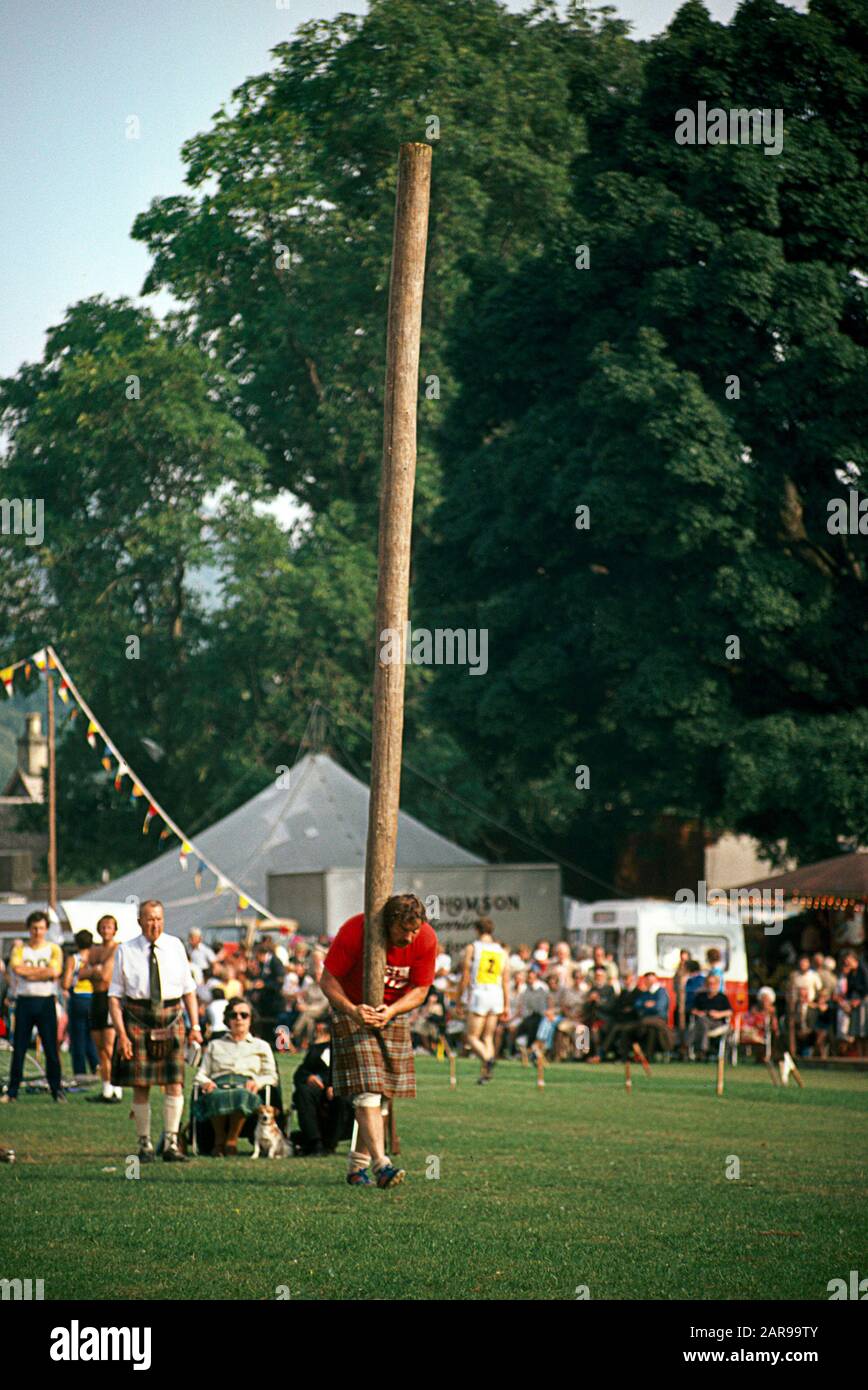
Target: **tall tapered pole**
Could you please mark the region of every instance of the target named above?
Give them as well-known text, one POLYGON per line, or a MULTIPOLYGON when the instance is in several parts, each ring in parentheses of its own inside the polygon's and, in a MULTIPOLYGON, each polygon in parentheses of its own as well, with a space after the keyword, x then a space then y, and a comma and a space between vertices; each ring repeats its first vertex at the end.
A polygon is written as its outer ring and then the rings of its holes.
POLYGON ((400 789, 404 704, 404 646, 408 607, 412 513, 416 460, 416 424, 421 325, 430 189, 432 148, 424 143, 405 143, 400 146, 388 315, 383 458, 381 472, 371 778, 365 878, 365 1000, 374 1007, 382 1003, 385 966, 382 909, 393 887, 400 789))
POLYGON ((48 896, 49 907, 56 912, 57 905, 57 843, 56 820, 56 772, 55 749, 56 736, 55 725, 54 680, 52 672, 47 670, 47 681, 48 785, 48 896))

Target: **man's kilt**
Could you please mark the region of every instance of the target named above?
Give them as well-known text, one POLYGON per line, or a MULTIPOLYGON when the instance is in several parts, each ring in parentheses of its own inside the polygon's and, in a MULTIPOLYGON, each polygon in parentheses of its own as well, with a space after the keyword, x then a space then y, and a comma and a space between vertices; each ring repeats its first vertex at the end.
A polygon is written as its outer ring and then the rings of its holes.
POLYGON ((133 1000, 124 998, 123 1003, 124 1025, 133 1047, 133 1056, 128 1061, 121 1056, 119 1037, 115 1042, 112 1066, 112 1083, 121 1086, 161 1086, 178 1083, 183 1084, 185 1031, 182 1008, 179 1002, 154 1006, 148 1000, 133 1000), (167 1055, 151 1059, 147 1050, 147 1033, 151 1029, 168 1027, 175 1024, 168 1048, 161 1048, 167 1055))
POLYGON ((332 1065, 333 1087, 336 1095, 348 1097, 366 1092, 391 1097, 414 1098, 416 1093, 414 1065, 409 1019, 406 1014, 395 1017, 382 1029, 375 1029, 358 1023, 345 1015, 332 1012, 331 1019, 333 1054, 332 1065))

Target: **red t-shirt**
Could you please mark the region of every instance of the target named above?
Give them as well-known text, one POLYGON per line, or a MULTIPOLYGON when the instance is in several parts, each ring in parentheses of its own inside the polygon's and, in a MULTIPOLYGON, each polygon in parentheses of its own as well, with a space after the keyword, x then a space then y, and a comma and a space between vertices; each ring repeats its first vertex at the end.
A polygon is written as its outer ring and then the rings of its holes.
MULTIPOLYGON (((433 928, 426 921, 411 944, 403 949, 388 945, 384 985, 384 1003, 392 1004, 411 988, 430 986, 434 978, 438 942, 433 928)), ((363 952, 364 914, 358 914, 347 920, 342 926, 332 943, 325 960, 325 967, 341 984, 348 998, 355 1004, 363 1002, 363 952)))

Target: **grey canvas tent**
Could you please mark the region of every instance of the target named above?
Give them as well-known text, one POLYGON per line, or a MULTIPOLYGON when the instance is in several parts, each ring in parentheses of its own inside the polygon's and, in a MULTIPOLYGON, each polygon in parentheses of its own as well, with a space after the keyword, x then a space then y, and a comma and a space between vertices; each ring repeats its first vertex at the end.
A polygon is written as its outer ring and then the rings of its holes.
MULTIPOLYGON (((194 838, 205 854, 249 896, 268 905, 267 875, 310 872, 337 867, 363 867, 365 859, 369 788, 323 753, 307 755, 291 769, 286 787, 274 783, 194 838)), ((203 928, 236 917, 237 899, 232 892, 217 893, 213 875, 205 871, 200 892, 195 887, 196 856, 190 854, 186 871, 180 866, 179 844, 148 864, 87 894, 90 900, 124 901, 129 896, 160 899, 165 904, 168 931, 186 937, 193 927, 203 928)), ((472 866, 485 862, 403 812, 398 816, 397 867, 472 866)))

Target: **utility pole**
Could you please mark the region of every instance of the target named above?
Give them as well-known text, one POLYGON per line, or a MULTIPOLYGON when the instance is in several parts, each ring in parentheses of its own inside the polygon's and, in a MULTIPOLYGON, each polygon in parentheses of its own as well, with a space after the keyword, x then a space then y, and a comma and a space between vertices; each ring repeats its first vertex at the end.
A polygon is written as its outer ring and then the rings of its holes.
POLYGON ((400 788, 404 705, 404 646, 408 604, 413 497, 416 461, 416 426, 421 325, 433 148, 426 143, 405 143, 400 146, 389 297, 384 418, 384 440, 380 495, 376 632, 377 652, 374 672, 372 757, 365 881, 364 999, 374 1008, 383 1001, 386 950, 381 912, 393 888, 400 788), (391 659, 383 661, 384 644, 391 659), (391 641, 381 635, 388 631, 391 641))

